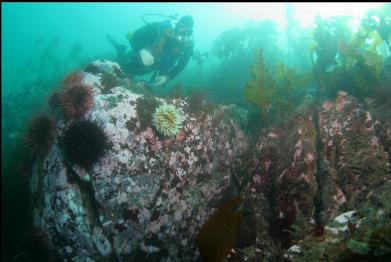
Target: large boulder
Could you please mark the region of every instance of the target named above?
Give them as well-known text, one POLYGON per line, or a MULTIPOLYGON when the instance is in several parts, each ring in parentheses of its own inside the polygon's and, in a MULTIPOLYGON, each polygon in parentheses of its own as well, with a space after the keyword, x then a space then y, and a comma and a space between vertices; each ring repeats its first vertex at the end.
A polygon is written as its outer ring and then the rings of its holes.
MULTIPOLYGON (((105 259, 117 259, 121 261, 196 261, 201 259, 195 241, 198 231, 212 213, 235 196, 235 189, 231 184, 231 169, 248 147, 247 138, 235 122, 227 116, 231 107, 220 107, 210 113, 192 113, 187 102, 181 99, 167 100, 154 97, 137 85, 127 79, 118 65, 109 61, 99 60, 88 65, 83 73, 83 82, 93 87, 95 104, 93 109, 85 118, 97 119, 102 122, 111 142, 111 147, 107 154, 89 170, 69 164, 62 153, 61 143, 57 143, 42 164, 37 164, 33 175, 32 190, 37 199, 34 211, 34 221, 35 225, 49 232, 53 243, 57 246, 61 256, 74 261, 101 261, 105 259), (164 137, 156 131, 152 124, 152 114, 157 106, 163 102, 174 105, 183 110, 185 118, 181 131, 174 137, 164 137)), ((72 120, 67 121, 59 117, 57 128, 60 137, 72 120)))

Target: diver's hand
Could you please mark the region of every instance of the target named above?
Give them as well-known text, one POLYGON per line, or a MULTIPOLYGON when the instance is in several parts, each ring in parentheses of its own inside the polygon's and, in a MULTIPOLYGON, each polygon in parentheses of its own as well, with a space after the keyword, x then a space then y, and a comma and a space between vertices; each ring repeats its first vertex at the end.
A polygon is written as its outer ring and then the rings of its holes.
POLYGON ((145 66, 151 66, 154 62, 154 58, 152 54, 147 50, 145 49, 141 49, 139 52, 142 62, 145 66))
POLYGON ((166 82, 167 84, 168 78, 168 77, 164 75, 163 76, 159 76, 154 79, 152 83, 148 84, 151 86, 160 86, 165 84, 166 82))

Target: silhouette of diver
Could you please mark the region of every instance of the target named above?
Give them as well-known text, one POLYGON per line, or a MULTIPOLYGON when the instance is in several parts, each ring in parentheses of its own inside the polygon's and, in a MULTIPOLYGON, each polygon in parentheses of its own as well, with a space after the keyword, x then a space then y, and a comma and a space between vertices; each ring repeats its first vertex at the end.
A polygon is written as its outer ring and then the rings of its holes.
POLYGON ((128 34, 128 40, 133 50, 127 51, 126 46, 118 43, 110 36, 106 35, 108 40, 117 51, 117 60, 128 76, 141 75, 153 72, 152 81, 147 85, 152 86, 164 86, 169 80, 173 79, 186 67, 193 53, 194 45, 194 40, 192 36, 194 23, 192 17, 187 15, 183 17, 176 23, 171 20, 167 20, 148 24, 135 31, 132 35, 128 34))

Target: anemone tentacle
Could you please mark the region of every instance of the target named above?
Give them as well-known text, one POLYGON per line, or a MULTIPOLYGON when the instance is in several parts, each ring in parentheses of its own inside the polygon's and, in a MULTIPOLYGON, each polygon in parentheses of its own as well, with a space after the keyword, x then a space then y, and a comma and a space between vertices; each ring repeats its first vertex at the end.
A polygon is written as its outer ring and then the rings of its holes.
POLYGON ((157 107, 155 111, 152 116, 153 117, 152 121, 154 126, 157 130, 157 131, 165 136, 175 136, 181 129, 183 125, 183 122, 185 119, 182 109, 177 108, 173 105, 164 104, 158 107, 157 107))

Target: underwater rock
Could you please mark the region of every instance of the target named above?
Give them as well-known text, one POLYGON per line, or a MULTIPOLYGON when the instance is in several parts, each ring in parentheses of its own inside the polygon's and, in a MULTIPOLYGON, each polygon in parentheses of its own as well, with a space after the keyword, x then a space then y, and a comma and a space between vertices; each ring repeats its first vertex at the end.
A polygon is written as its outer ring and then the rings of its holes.
MULTIPOLYGON (((263 130, 256 145, 253 155, 253 165, 249 172, 252 178, 246 187, 241 206, 242 210, 246 201, 252 201, 251 208, 247 208, 247 215, 257 222, 250 226, 257 235, 254 243, 245 247, 236 246, 237 257, 248 257, 248 253, 255 254, 255 250, 262 250, 253 258, 264 260, 281 258, 273 243, 279 243, 284 250, 310 236, 330 235, 342 234, 342 236, 350 235, 363 228, 363 218, 348 220, 342 231, 328 226, 336 216, 350 210, 355 210, 369 199, 377 203, 372 192, 390 182, 390 164, 386 146, 388 142, 387 130, 390 121, 377 111, 369 111, 353 97, 341 91, 335 101, 325 101, 317 112, 312 112, 308 109, 297 112, 295 117, 281 122, 270 128, 263 130), (379 126, 376 130, 376 122, 379 126)), ((310 261, 317 260, 322 256, 309 257, 294 257, 293 261, 310 261)), ((326 241, 345 243, 341 240, 326 237, 326 241)), ((292 252, 288 252, 285 258, 292 259, 292 252)), ((239 238, 238 243, 244 241, 239 238)), ((384 206, 379 204, 378 209, 384 206)))
POLYGON ((340 224, 344 224, 348 222, 356 212, 356 211, 352 210, 354 211, 349 211, 344 213, 340 215, 335 218, 334 217, 334 221, 340 224))
MULTIPOLYGON (((123 83, 120 67, 115 63, 100 59, 87 66, 82 81, 92 87, 94 92, 94 108, 82 119, 95 119, 101 122, 110 139, 110 147, 105 155, 94 164, 88 172, 61 153, 61 143, 56 143, 41 167, 34 170, 32 191, 35 197, 34 224, 48 232, 62 258, 74 261, 102 260, 139 261, 196 261, 201 258, 196 244, 197 233, 210 216, 235 194, 229 179, 232 167, 248 147, 247 137, 235 123, 223 117, 227 112, 226 107, 221 107, 207 115, 195 115, 184 112, 184 120, 182 129, 176 136, 167 138, 160 135, 154 128, 152 121, 148 126, 140 125, 144 112, 153 112, 155 108, 139 113, 137 105, 147 98, 145 94, 136 94, 126 86, 117 86, 103 92, 102 74, 111 74, 111 78, 117 78, 119 83, 123 83)), ((165 103, 173 105, 188 113, 188 103, 181 99, 168 100, 156 98, 157 103, 144 103, 153 107, 165 103)), ((63 135, 69 125, 66 119, 59 119, 57 126, 59 137, 63 135)))
POLYGON ((370 190, 384 183, 387 178, 385 175, 389 170, 388 154, 380 143, 374 127, 375 120, 370 112, 364 109, 364 105, 359 103, 354 97, 346 96, 345 92, 340 92, 336 100, 335 106, 328 111, 324 110, 319 113, 319 126, 320 138, 323 150, 322 152, 324 168, 324 188, 328 193, 324 195, 324 204, 325 208, 323 216, 324 220, 327 221, 338 214, 341 207, 348 210, 353 208, 363 200, 370 190))
POLYGON ((70 170, 63 164, 58 147, 55 147, 44 161, 40 172, 36 170, 34 174, 40 182, 33 189, 33 194, 38 196, 34 211, 34 224, 38 227, 48 232, 61 257, 67 257, 73 261, 82 261, 77 257, 81 254, 91 257, 98 257, 98 253, 90 236, 92 227, 94 223, 94 219, 91 214, 90 207, 85 205, 81 187, 75 183, 70 170), (68 246, 72 246, 72 252, 68 252, 69 250, 68 246))
POLYGON ((297 253, 301 253, 301 249, 300 246, 296 245, 291 246, 288 250, 290 252, 297 253))
MULTIPOLYGON (((181 99, 165 99, 154 97, 145 90, 141 92, 122 72, 119 65, 102 59, 88 65, 83 74, 83 83, 92 87, 94 92, 94 107, 83 119, 95 119, 101 122, 110 139, 109 150, 88 171, 67 159, 58 140, 74 120, 60 118, 56 124, 57 135, 53 147, 43 161, 35 164, 31 185, 34 203, 34 225, 47 233, 62 258, 74 261, 200 261, 205 248, 198 249, 196 239, 203 226, 215 223, 213 217, 231 200, 240 195, 239 204, 226 212, 241 216, 229 245, 216 242, 216 249, 223 247, 227 261, 271 261, 285 258, 297 261, 312 261, 339 254, 347 249, 362 255, 386 256, 389 252, 389 238, 381 233, 391 211, 388 199, 391 193, 390 170, 391 123, 386 110, 379 109, 373 104, 364 105, 344 91, 339 92, 335 101, 323 101, 315 112, 312 107, 299 109, 295 116, 277 123, 272 127, 263 130, 257 141, 252 146, 240 126, 247 126, 246 117, 239 108, 221 106, 207 112, 192 113, 187 102, 181 99), (183 111, 183 121, 180 131, 171 137, 162 136, 152 124, 152 115, 156 108, 164 103, 170 104, 183 111), (350 210, 355 210, 354 218, 344 221, 345 226, 336 228, 333 219, 350 210), (378 225, 376 231, 365 233, 370 224, 378 225), (113 85, 103 84, 109 73, 113 85), (377 248, 382 240, 385 244, 377 248)), ((214 230, 205 232, 205 239, 212 237, 214 230)))

